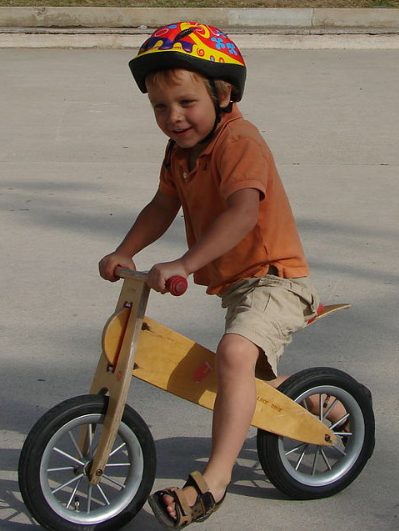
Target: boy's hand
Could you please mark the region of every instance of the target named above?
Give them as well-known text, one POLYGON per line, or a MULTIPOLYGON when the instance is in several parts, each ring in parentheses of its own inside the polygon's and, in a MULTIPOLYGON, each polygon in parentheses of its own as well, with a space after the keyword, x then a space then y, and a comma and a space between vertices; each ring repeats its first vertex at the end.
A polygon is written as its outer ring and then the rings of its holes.
POLYGON ((184 267, 181 260, 176 260, 171 262, 156 264, 152 267, 148 274, 147 283, 149 287, 161 293, 167 293, 166 284, 167 280, 174 276, 180 276, 186 278, 188 277, 189 273, 184 267))
POLYGON ((132 259, 124 255, 114 252, 102 258, 99 263, 99 268, 100 276, 106 280, 111 282, 115 282, 119 280, 119 277, 115 276, 115 270, 118 266, 132 270, 136 270, 135 264, 132 259))

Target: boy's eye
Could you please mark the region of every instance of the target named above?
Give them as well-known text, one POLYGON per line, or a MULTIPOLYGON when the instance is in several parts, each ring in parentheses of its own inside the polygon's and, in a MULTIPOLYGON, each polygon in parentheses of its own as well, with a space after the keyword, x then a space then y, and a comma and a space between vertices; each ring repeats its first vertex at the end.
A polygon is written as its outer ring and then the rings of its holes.
POLYGON ((195 100, 191 99, 186 99, 181 101, 182 106, 189 106, 195 103, 195 100))

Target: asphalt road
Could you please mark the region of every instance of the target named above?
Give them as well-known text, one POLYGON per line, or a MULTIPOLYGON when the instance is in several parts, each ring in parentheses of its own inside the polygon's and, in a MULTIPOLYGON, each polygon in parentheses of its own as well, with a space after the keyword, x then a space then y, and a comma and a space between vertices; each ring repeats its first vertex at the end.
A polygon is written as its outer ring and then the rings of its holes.
MULTIPOLYGON (((27 513, 19 494, 16 469, 21 446, 32 425, 48 408, 66 398, 87 392, 100 350, 101 329, 116 304, 119 287, 102 281, 97 274, 97 260, 116 246, 143 205, 154 194, 165 141, 154 122, 147 99, 136 90, 126 64, 134 53, 128 50, 46 49, 0 49, 1 84, 0 99, 0 210, 1 222, 0 245, 1 309, 0 318, 1 404, 0 427, 0 530, 11 531, 37 528, 27 513)), ((254 529, 275 531, 393 530, 398 529, 398 462, 396 453, 398 429, 398 331, 396 314, 398 297, 398 213, 399 63, 397 50, 244 50, 249 69, 247 92, 240 108, 260 129, 272 148, 295 213, 316 284, 325 303, 352 302, 352 310, 339 313, 296 335, 281 364, 281 372, 293 373, 302 368, 327 365, 347 371, 372 389, 377 423, 376 452, 361 475, 347 490, 330 499, 301 502, 288 500, 266 481, 257 460, 254 430, 249 433, 225 506, 201 527, 205 531, 254 529)), ((211 413, 135 381, 128 400, 147 421, 156 440, 159 460, 156 487, 180 484, 189 471, 201 467, 209 451, 211 413)), ((216 346, 224 323, 218 299, 206 296, 202 288, 191 285, 187 295, 178 299, 152 294, 148 315, 211 348, 216 346)), ((142 253, 137 266, 147 270, 154 262, 178 257, 185 249, 181 217, 161 241, 142 253)), ((147 506, 125 529, 153 531, 161 529, 147 506)))

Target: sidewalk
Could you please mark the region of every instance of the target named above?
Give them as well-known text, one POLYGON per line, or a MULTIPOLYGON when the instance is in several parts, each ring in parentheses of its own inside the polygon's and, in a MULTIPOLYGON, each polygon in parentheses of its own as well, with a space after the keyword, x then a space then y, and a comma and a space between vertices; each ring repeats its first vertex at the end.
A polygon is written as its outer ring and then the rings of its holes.
MULTIPOLYGON (((281 373, 293 373, 305 368, 326 365, 346 371, 368 386, 373 393, 378 437, 375 454, 359 478, 341 494, 328 499, 298 502, 286 499, 268 482, 259 465, 256 450, 256 430, 249 433, 223 509, 192 531, 340 531, 398 531, 397 401, 398 397, 398 265, 399 121, 399 72, 397 51, 329 50, 247 50, 248 82, 241 109, 261 130, 271 147, 297 219, 315 283, 325 304, 351 302, 354 306, 297 334, 282 359, 281 373)), ((138 213, 155 192, 166 140, 155 124, 148 100, 135 86, 127 64, 134 50, 0 49, 2 96, 0 100, 0 176, 0 258, 2 310, 0 314, 1 413, 0 418, 0 531, 38 531, 20 498, 17 471, 20 448, 33 423, 50 407, 70 397, 88 393, 100 350, 102 328, 114 309, 120 287, 100 280, 96 269, 99 258, 116 247, 138 213)), ((156 441, 158 456, 156 489, 181 484, 189 471, 201 468, 209 453, 211 413, 135 380, 128 401, 146 420, 156 441)), ((191 281, 187 294, 177 299, 152 293, 147 315, 213 350, 222 334, 224 317, 218 298, 209 297, 191 281)), ((153 263, 176 258, 186 252, 183 219, 180 215, 163 239, 141 253, 136 265, 147 270, 153 263)), ((147 505, 124 531, 162 531, 147 505)))

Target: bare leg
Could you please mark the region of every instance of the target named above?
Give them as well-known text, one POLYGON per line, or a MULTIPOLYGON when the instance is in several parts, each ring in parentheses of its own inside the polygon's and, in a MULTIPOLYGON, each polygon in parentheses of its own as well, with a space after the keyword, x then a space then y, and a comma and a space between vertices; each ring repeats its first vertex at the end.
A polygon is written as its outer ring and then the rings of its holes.
MULTIPOLYGON (((254 413, 256 402, 256 392, 254 372, 256 363, 259 353, 258 347, 240 335, 228 334, 222 338, 217 351, 218 391, 213 414, 212 437, 212 450, 210 458, 204 470, 203 475, 216 502, 222 498, 231 479, 232 471, 247 434, 254 413)), ((165 495, 164 500, 171 518, 176 518, 173 500, 170 496, 165 495)), ((189 505, 194 505, 196 498, 196 491, 190 487, 184 490, 189 505)))
POLYGON ((235 334, 226 334, 222 340, 217 351, 218 391, 213 417, 212 440, 212 453, 203 475, 212 489, 222 495, 231 480, 232 471, 249 429, 256 405, 256 391, 254 373, 256 363, 259 353, 259 348, 243 337, 235 334))

